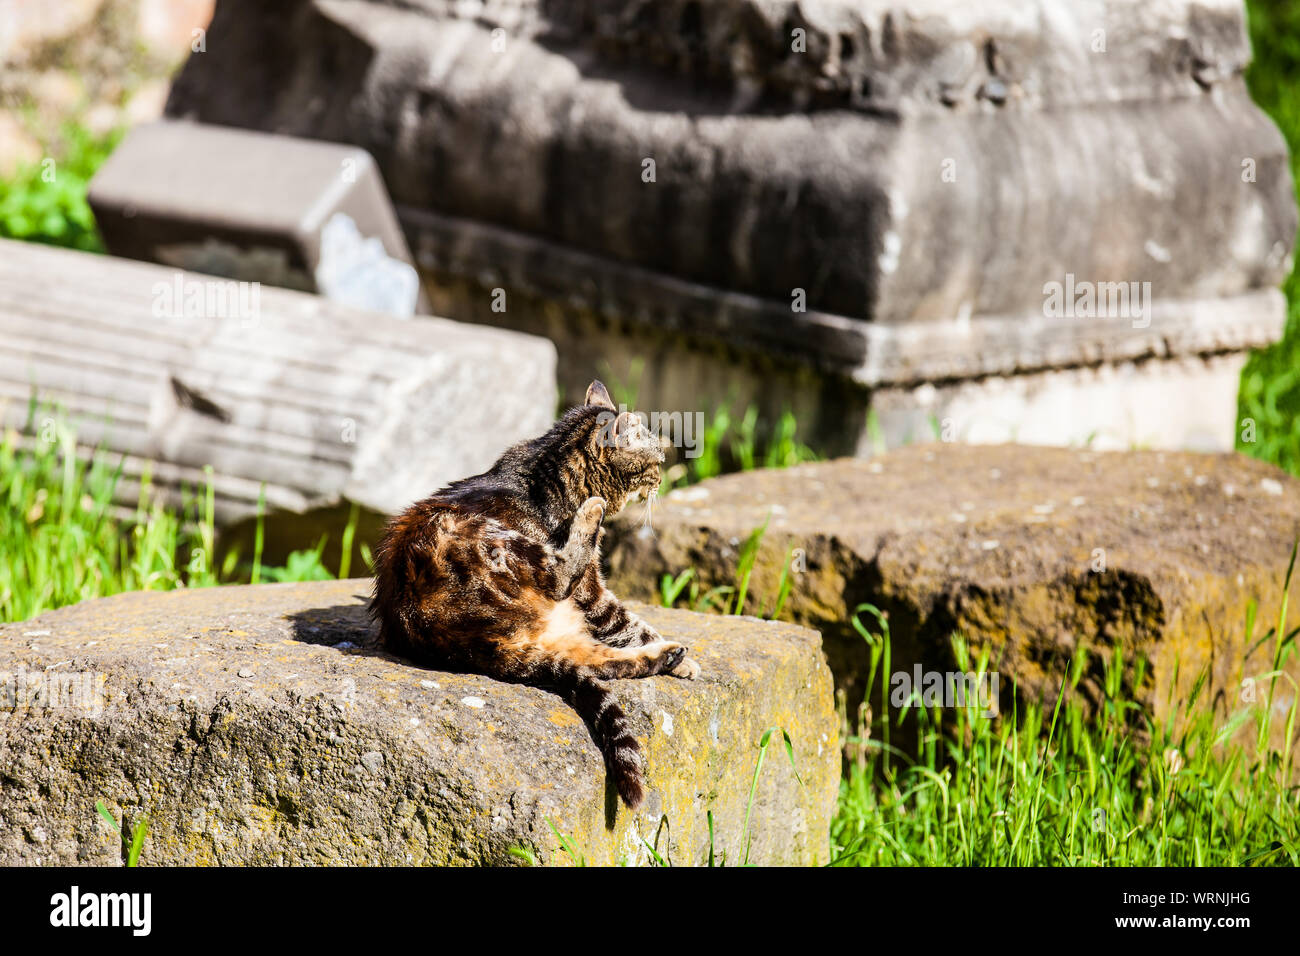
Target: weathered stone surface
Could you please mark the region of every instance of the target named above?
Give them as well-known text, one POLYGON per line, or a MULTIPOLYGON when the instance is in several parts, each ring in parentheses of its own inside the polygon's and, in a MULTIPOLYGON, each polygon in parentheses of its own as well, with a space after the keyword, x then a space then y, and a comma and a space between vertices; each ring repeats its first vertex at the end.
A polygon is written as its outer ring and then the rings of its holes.
POLYGON ((715 851, 736 864, 759 738, 768 727, 782 725, 792 734, 801 786, 776 742, 764 764, 750 822, 752 863, 824 863, 840 765, 830 679, 816 634, 796 626, 639 608, 661 631, 689 644, 704 673, 694 684, 664 677, 615 685, 647 753, 650 794, 641 814, 633 815, 605 788, 603 764, 586 728, 567 705, 547 691, 419 668, 377 652, 363 605, 369 580, 123 595, 85 603, 0 629, 0 689, 13 689, 18 671, 51 687, 54 675, 102 674, 103 709, 0 707, 0 864, 113 863, 121 858, 117 838, 96 817, 97 798, 130 820, 149 815, 144 864, 510 864, 512 847, 528 848, 544 863, 568 863, 546 821, 570 839, 589 863, 646 862, 643 838, 678 865, 707 860, 709 809, 716 825, 715 851))
MULTIPOLYGON (((1231 448, 1229 376, 1201 366, 1279 338, 1285 309, 1275 286, 1288 271, 1297 219, 1284 141, 1249 98, 1241 75, 1250 52, 1237 0, 964 1, 960 0, 804 0, 493 2, 302 0, 275 5, 227 0, 214 18, 209 53, 191 58, 171 91, 170 115, 358 144, 377 157, 438 313, 548 335, 561 346, 560 384, 576 395, 590 378, 592 342, 626 376, 631 354, 647 360, 640 397, 650 408, 703 408, 777 380, 815 443, 832 454, 859 452, 866 408, 888 405, 887 440, 902 441, 900 419, 936 412, 928 383, 962 383, 1117 365, 1136 383, 1124 398, 1157 389, 1168 417, 1161 428, 1124 430, 1124 418, 1090 410, 1085 382, 1076 389, 1076 413, 1047 431, 1058 444, 1117 429, 1119 445, 1206 446, 1194 425, 1175 411, 1197 398, 1214 409, 1214 448, 1231 448), (1045 286, 1073 278, 1088 283, 1149 283, 1142 316, 1104 304, 1075 319, 1048 313, 1045 286), (824 388, 801 373, 811 369, 836 381, 824 388)), ((1069 391, 1069 374, 1028 386, 1069 391)), ((1008 431, 1032 416, 1032 405, 1017 405, 1008 431)), ((975 408, 998 404, 997 394, 981 390, 975 408)))
MULTIPOLYGON (((860 696, 867 650, 848 622, 859 602, 871 602, 889 613, 896 671, 918 664, 939 671, 953 670, 949 636, 959 630, 978 647, 991 647, 1004 691, 1015 681, 1029 696, 1052 701, 1065 665, 1076 648, 1146 654, 1152 659, 1152 680, 1127 691, 1160 714, 1185 698, 1202 667, 1210 670, 1209 698, 1228 710, 1241 705, 1241 680, 1268 672, 1273 644, 1257 647, 1244 634, 1248 601, 1258 602, 1255 641, 1275 622, 1291 547, 1300 533, 1300 482, 1265 464, 1240 456, 1153 452, 1108 453, 1027 447, 942 444, 901 449, 869 461, 845 460, 725 476, 670 494, 656 510, 654 535, 638 530, 635 517, 615 520, 608 543, 612 587, 635 597, 655 592, 661 575, 695 567, 704 588, 735 583, 739 548, 753 530, 769 521, 750 584, 751 610, 774 603, 781 569, 792 549, 799 549, 785 616, 822 630, 831 667, 852 701, 860 696)), ((1275 698, 1280 713, 1290 706, 1295 690, 1281 681, 1275 698)), ((1096 655, 1084 690, 1101 695, 1096 655)), ((1292 582, 1291 607, 1300 602, 1300 582, 1292 582)))
MULTIPOLYGON (((605 62, 650 66, 688 77, 720 81, 799 106, 837 106, 876 113, 942 112, 978 99, 1053 106, 1110 103, 1158 95, 1194 95, 1223 78, 1240 74, 1251 57, 1238 0, 1149 3, 1120 0, 1030 0, 972 3, 962 0, 664 0, 647 4, 617 0, 523 0, 485 0, 474 7, 475 20, 519 35, 586 50, 605 62), (802 39, 804 48, 795 55, 794 40, 802 39)), ((436 16, 454 16, 457 4, 443 0, 416 0, 410 5, 436 16)))
POLYGON ((0 334, 7 345, 0 357, 0 422, 49 441, 42 419, 28 423, 28 399, 58 407, 75 422, 81 447, 123 455, 123 478, 116 487, 120 503, 134 508, 145 473, 174 505, 185 502, 184 487, 203 488, 211 465, 217 522, 228 526, 254 515, 264 482, 267 507, 289 513, 322 512, 354 501, 375 514, 392 513, 444 483, 486 469, 512 442, 535 436, 551 424, 555 399, 555 348, 543 339, 431 318, 406 321, 333 303, 316 295, 237 284, 155 265, 0 240, 0 334), (500 387, 507 368, 511 387, 500 387))
POLYGON ((373 158, 356 147, 190 123, 165 121, 147 124, 130 132, 96 173, 86 195, 102 237, 111 254, 242 281, 253 281, 320 294, 347 305, 408 319, 419 302, 419 283, 408 248, 373 158))
MULTIPOLYGON (((1096 450, 1118 451, 1134 448, 1168 448, 1204 452, 1230 451, 1240 427, 1237 400, 1247 350, 1135 360, 1113 353, 1094 366, 1069 367, 987 378, 949 377, 938 383, 874 390, 871 403, 879 430, 864 429, 854 450, 861 455, 938 438, 980 444, 1016 443, 1032 445, 1084 444, 1096 450)), ((939 355, 948 349, 935 343, 939 355)))
MULTIPOLYGON (((1010 92, 1006 104, 981 99, 886 122, 869 102, 865 112, 759 107, 752 92, 695 79, 691 84, 610 53, 600 39, 614 24, 653 27, 631 4, 593 4, 590 14, 527 2, 493 43, 493 16, 458 19, 450 5, 430 4, 421 9, 353 0, 304 0, 269 13, 261 4, 229 3, 216 13, 211 53, 191 59, 174 87, 169 112, 210 121, 360 143, 378 158, 397 203, 495 226, 714 288, 760 297, 784 308, 784 316, 755 314, 748 324, 775 349, 792 338, 847 368, 856 363, 841 352, 835 317, 918 322, 1041 315, 1044 283, 1071 273, 1093 281, 1148 280, 1161 300, 1237 295, 1272 285, 1285 273, 1296 220, 1283 140, 1251 102, 1240 77, 1247 51, 1240 4, 1110 2, 1105 4, 992 3, 959 15, 955 4, 816 4, 818 12, 855 22, 864 40, 850 43, 878 88, 900 88, 888 100, 934 100, 942 63, 970 52, 971 92, 998 76, 1010 92), (807 314, 788 309, 795 288, 807 291, 807 314), (1090 52, 1091 30, 1106 29, 1106 52, 1090 52), (268 58, 264 45, 273 26, 283 49, 268 58), (1243 183, 1242 157, 1253 159, 1254 181, 1243 183), (646 158, 656 161, 653 184, 641 179, 646 158), (1193 208, 1199 228, 1184 228, 1193 208)), ((494 239, 431 220, 409 219, 425 257, 464 273, 471 258, 496 271, 541 273, 540 253, 487 251, 494 239)), ((926 351, 897 336, 883 348, 890 361, 863 365, 862 380, 896 381, 924 362, 926 351)), ((792 20, 770 10, 750 16, 786 48, 792 20)), ((706 22, 741 19, 758 5, 737 1, 695 15, 706 22)), ((690 18, 683 7, 678 43, 690 41, 690 18)), ((791 64, 815 64, 818 58, 789 54, 791 64)), ((1093 342, 1108 337, 1085 324, 1093 342)), ((1044 349, 1056 336, 1035 334, 1044 349)))

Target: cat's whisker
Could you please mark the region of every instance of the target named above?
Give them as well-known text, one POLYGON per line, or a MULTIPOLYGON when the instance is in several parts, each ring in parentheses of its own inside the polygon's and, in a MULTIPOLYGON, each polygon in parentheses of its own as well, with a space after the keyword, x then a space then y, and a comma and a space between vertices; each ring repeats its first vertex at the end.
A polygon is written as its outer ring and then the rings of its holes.
POLYGON ((648 529, 653 535, 653 506, 657 496, 657 487, 649 491, 645 497, 645 507, 641 527, 648 529))

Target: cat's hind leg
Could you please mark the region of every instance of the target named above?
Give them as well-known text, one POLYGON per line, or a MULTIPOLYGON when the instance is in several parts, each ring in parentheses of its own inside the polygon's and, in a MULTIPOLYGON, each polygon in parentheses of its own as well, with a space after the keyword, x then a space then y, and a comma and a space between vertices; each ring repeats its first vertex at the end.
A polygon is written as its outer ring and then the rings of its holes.
POLYGON ((600 680, 641 678, 671 672, 685 659, 687 648, 679 643, 662 639, 634 646, 618 647, 602 642, 592 635, 582 610, 572 599, 556 603, 537 618, 537 623, 529 633, 518 638, 521 643, 516 652, 527 658, 535 657, 540 660, 561 659, 583 671, 588 676, 600 680))
POLYGON ((624 802, 635 809, 643 802, 645 787, 644 758, 629 721, 606 683, 607 679, 644 677, 672 671, 684 662, 687 648, 679 643, 661 640, 651 644, 620 648, 602 643, 591 635, 581 609, 570 599, 549 605, 540 596, 529 604, 537 610, 532 626, 506 642, 495 659, 500 672, 496 676, 533 683, 549 684, 559 689, 591 729, 604 758, 609 775, 624 802))
MULTIPOLYGON (((664 642, 664 638, 652 627, 635 613, 627 609, 604 584, 597 564, 592 563, 585 571, 573 590, 574 600, 582 610, 591 633, 600 642, 615 648, 646 646, 664 642)), ((698 664, 690 658, 684 658, 667 672, 682 679, 695 679, 701 673, 698 664)))

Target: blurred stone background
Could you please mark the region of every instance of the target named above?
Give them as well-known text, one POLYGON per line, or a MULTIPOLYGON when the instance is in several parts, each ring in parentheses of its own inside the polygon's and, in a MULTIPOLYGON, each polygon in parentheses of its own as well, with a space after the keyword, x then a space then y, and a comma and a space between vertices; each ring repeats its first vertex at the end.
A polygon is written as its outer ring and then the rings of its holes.
MULTIPOLYGON (((1295 469, 1297 387, 1284 372, 1296 335, 1247 364, 1240 415, 1231 401, 1247 355, 1281 333, 1284 307, 1273 288, 1288 266, 1294 212, 1281 141, 1246 99, 1242 77, 1249 57, 1243 7, 1229 0, 1150 7, 1125 0, 1090 0, 1053 19, 1031 0, 966 10, 959 2, 880 3, 755 6, 741 0, 719 4, 487 3, 474 6, 293 0, 267 5, 194 0, 0 1, 0 235, 102 251, 83 187, 126 128, 162 114, 364 146, 383 170, 437 314, 546 335, 559 345, 561 390, 570 401, 594 371, 647 408, 701 410, 722 431, 745 424, 753 437, 798 436, 821 455, 864 454, 925 440, 996 441, 1245 450, 1295 469), (1039 286, 1074 272, 1097 279, 1154 280, 1157 326, 1144 335, 1094 322, 1042 322, 1039 286), (623 185, 623 166, 642 155, 659 157, 659 181, 651 188, 623 185), (962 159, 963 178, 942 186, 927 168, 949 153, 962 159), (1259 166, 1249 190, 1234 184, 1241 151, 1259 166), (787 288, 808 288, 808 315, 791 316, 787 288), (807 33, 806 54, 783 53, 787 33, 807 33), (1107 27, 1101 54, 1086 28, 1095 20, 1107 27), (778 198, 798 195, 783 233, 778 198), (58 163, 57 182, 38 182, 43 160, 58 163), (497 287, 511 296, 506 314, 490 306, 497 287)), ((1284 90, 1289 70, 1285 4, 1254 0, 1248 25, 1257 63, 1245 74, 1257 99, 1293 140, 1284 90)), ((721 468, 745 465, 728 450, 721 468)))
POLYGON ((37 163, 46 156, 49 144, 59 145, 69 123, 80 124, 91 137, 107 137, 122 128, 159 117, 163 111, 172 74, 191 51, 195 30, 206 28, 212 17, 214 0, 3 0, 0 4, 0 178, 12 176, 23 163, 37 163))

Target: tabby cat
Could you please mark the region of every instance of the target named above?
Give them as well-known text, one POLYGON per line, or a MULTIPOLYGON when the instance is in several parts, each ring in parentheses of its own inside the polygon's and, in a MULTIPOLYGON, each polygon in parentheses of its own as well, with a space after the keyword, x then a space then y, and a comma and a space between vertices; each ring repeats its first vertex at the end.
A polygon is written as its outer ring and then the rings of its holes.
POLYGON ((700 672, 682 644, 666 640, 623 605, 604 585, 598 562, 603 517, 618 513, 633 495, 650 495, 658 488, 664 455, 659 441, 635 414, 617 411, 604 385, 597 380, 588 387, 585 403, 566 412, 544 436, 514 445, 484 474, 457 481, 407 509, 389 524, 376 551, 374 593, 370 608, 389 650, 433 667, 484 673, 499 680, 556 687, 589 725, 620 796, 632 809, 642 804, 645 786, 642 755, 628 721, 604 680, 667 674, 693 680, 700 672))

